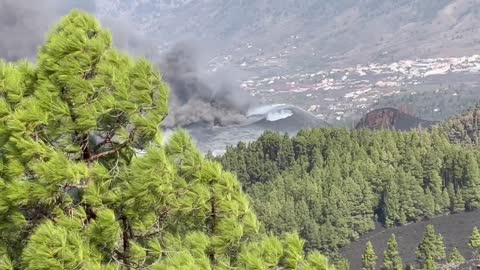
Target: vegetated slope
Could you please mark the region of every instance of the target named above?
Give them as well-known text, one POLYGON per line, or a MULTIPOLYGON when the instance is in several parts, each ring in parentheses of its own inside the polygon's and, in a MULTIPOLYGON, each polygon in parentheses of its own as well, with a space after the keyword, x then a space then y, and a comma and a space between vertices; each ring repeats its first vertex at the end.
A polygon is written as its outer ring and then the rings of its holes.
POLYGON ((307 65, 315 60, 349 62, 364 62, 379 61, 413 57, 428 57, 471 54, 478 52, 480 48, 477 38, 480 30, 477 26, 480 19, 480 2, 471 0, 373 0, 361 1, 351 0, 319 1, 271 0, 261 1, 205 0, 201 1, 181 0, 160 1, 156 0, 110 0, 100 2, 100 9, 111 14, 129 14, 145 30, 158 36, 160 40, 172 41, 192 37, 204 39, 225 49, 225 53, 243 56, 246 62, 262 61, 274 55, 291 63, 307 65))
POLYGON ((307 240, 307 248, 336 254, 339 248, 374 228, 374 221, 378 220, 387 226, 400 225, 445 213, 474 209, 480 205, 480 173, 479 168, 480 150, 466 146, 458 145, 449 142, 446 135, 437 129, 427 132, 410 132, 333 129, 328 128, 303 131, 293 138, 269 132, 254 142, 229 148, 223 156, 219 158, 226 168, 236 173, 254 200, 257 213, 268 231, 281 232, 291 229, 296 230, 307 240))
POLYGON ((470 144, 480 144, 480 103, 478 103, 466 111, 461 115, 453 117, 441 124, 440 127, 442 129, 448 134, 449 139, 453 142, 457 143, 470 144))
POLYGON ((422 238, 427 224, 433 224, 435 228, 444 238, 447 253, 451 252, 453 248, 457 247, 461 253, 467 260, 473 258, 472 250, 468 245, 469 237, 471 236, 473 227, 480 226, 480 211, 476 211, 460 213, 452 215, 447 215, 434 218, 428 221, 422 221, 404 226, 388 228, 378 225, 377 229, 364 235, 358 240, 341 249, 341 253, 349 260, 351 269, 361 269, 361 257, 367 242, 371 241, 374 246, 378 259, 377 266, 381 266, 383 259, 383 254, 386 249, 388 240, 395 233, 398 244, 398 248, 404 264, 413 264, 416 259, 415 251, 422 238))
POLYGON ((400 108, 404 109, 410 114, 421 119, 428 119, 434 121, 445 121, 450 118, 458 116, 479 102, 480 98, 480 87, 462 85, 464 81, 471 81, 466 78, 460 78, 455 80, 460 85, 451 84, 441 87, 441 85, 419 85, 412 89, 402 89, 398 95, 393 95, 381 98, 368 110, 370 110, 388 107, 400 108))
POLYGON ((389 129, 394 130, 405 131, 415 129, 428 128, 434 124, 434 122, 418 118, 405 113, 397 109, 393 108, 381 108, 372 111, 368 113, 357 123, 356 128, 359 129, 363 128, 374 129, 389 129))

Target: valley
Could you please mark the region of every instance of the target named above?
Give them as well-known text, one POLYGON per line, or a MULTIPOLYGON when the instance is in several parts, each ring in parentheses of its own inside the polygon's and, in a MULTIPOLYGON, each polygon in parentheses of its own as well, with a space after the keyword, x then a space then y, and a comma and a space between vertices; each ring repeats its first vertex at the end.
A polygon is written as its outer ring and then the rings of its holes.
MULTIPOLYGON (((248 1, 206 1, 172 0, 167 1, 147 0, 138 1, 109 0, 97 4, 97 12, 102 15, 120 17, 132 23, 130 30, 116 31, 127 40, 140 33, 144 36, 140 43, 148 44, 149 49, 164 53, 179 42, 186 42, 197 48, 208 63, 208 70, 216 76, 224 76, 216 71, 227 69, 229 74, 242 89, 258 98, 262 104, 289 104, 301 107, 334 126, 352 127, 365 113, 374 108, 393 107, 423 119, 439 121, 465 110, 479 98, 480 48, 476 23, 480 18, 480 6, 476 1, 420 0, 385 1, 369 0, 360 3, 350 0, 320 2, 316 1, 304 1, 300 3, 290 0, 256 2, 248 1), (243 10, 249 10, 248 16, 239 16, 243 10), (131 29, 137 29, 133 35, 131 29)), ((139 43, 136 36, 130 44, 139 43)))
MULTIPOLYGON (((291 104, 304 110, 323 121, 322 125, 308 125, 306 118, 289 128, 285 122, 275 131, 293 133, 301 129, 294 126, 303 128, 325 126, 332 126, 354 128, 360 125, 363 117, 373 110, 389 107, 398 110, 402 115, 403 127, 398 126, 400 130, 407 130, 418 127, 418 123, 422 122, 426 123, 445 120, 468 109, 480 100, 480 54, 467 57, 407 60, 386 64, 374 64, 309 72, 301 72, 291 75, 281 75, 263 78, 256 76, 238 83, 242 90, 250 94, 264 106, 275 104, 291 104)), ((268 127, 258 128, 231 125, 227 128, 219 127, 204 127, 192 126, 188 128, 203 152, 223 153, 226 146, 235 145, 241 140, 247 142, 256 139, 268 127)), ((432 124, 423 124, 424 129, 432 124)))
POLYGON ((367 65, 359 65, 351 67, 298 73, 291 75, 281 75, 263 78, 255 77, 242 83, 242 88, 259 98, 265 103, 291 103, 303 108, 334 125, 341 125, 346 122, 358 121, 361 116, 373 108, 389 105, 406 111, 419 117, 434 120, 442 120, 471 106, 471 102, 463 102, 461 106, 455 101, 461 99, 475 100, 480 98, 480 54, 467 57, 406 60, 385 64, 374 63, 367 65), (429 104, 420 104, 424 95, 430 95, 429 104), (412 102, 416 99, 418 103, 412 102))
POLYGON ((87 0, 80 4, 49 0, 40 6, 25 0, 0 0, 0 31, 8 38, 0 43, 0 269, 18 270, 163 269, 206 270, 216 269, 387 270, 467 270, 477 263, 473 257, 480 250, 480 155, 480 1, 474 0, 137 0, 87 0))

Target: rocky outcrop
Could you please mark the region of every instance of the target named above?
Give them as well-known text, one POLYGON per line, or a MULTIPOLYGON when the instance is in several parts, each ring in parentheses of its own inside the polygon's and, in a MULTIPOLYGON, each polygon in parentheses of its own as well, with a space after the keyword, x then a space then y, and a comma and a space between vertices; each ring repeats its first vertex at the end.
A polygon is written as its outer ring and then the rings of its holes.
POLYGON ((357 129, 365 128, 370 129, 385 129, 405 131, 407 130, 427 128, 431 127, 435 122, 430 121, 421 119, 402 112, 400 110, 393 108, 382 108, 371 111, 365 115, 359 122, 356 126, 357 129))

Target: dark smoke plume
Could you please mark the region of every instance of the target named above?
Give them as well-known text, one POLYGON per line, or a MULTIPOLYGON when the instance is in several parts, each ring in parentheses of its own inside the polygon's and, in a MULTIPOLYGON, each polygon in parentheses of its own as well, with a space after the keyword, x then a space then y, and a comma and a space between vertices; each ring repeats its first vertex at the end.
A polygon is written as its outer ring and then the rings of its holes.
MULTIPOLYGON (((250 106, 255 103, 252 97, 240 89, 237 81, 239 73, 226 70, 208 73, 208 58, 203 50, 189 42, 179 43, 165 54, 159 55, 158 48, 160 42, 150 35, 146 35, 135 30, 129 18, 116 19, 111 17, 99 16, 102 23, 111 30, 115 46, 137 56, 145 56, 159 65, 162 75, 171 88, 171 95, 169 115, 163 124, 165 128, 184 127, 194 123, 202 122, 214 125, 229 125, 242 123, 245 119, 245 115, 250 106)), ((24 0, 0 0, 0 58, 14 61, 23 58, 34 59, 38 49, 43 43, 49 28, 73 8, 78 8, 93 13, 97 10, 95 0, 78 0, 74 1, 56 0, 44 0, 40 1, 24 0)))
POLYGON ((253 98, 241 89, 238 84, 232 76, 233 72, 221 71, 212 73, 208 73, 206 63, 202 63, 197 50, 192 44, 183 42, 178 44, 162 57, 159 68, 163 71, 162 76, 169 85, 171 89, 170 113, 164 123, 164 127, 185 126, 199 122, 204 122, 216 125, 227 125, 238 124, 244 121, 246 112, 254 102, 253 98))

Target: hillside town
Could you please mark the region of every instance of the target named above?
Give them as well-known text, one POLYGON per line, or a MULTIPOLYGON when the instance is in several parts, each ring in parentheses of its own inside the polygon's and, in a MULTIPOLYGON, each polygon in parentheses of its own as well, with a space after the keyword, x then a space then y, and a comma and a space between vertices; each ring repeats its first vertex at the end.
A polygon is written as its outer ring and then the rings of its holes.
MULTIPOLYGON (((440 91, 444 88, 456 89, 459 84, 468 89, 478 87, 480 81, 477 76, 480 71, 480 55, 471 55, 473 56, 427 59, 404 60, 388 64, 379 64, 359 65, 351 67, 288 75, 263 78, 254 77, 241 83, 241 87, 255 96, 259 97, 265 102, 274 103, 278 100, 286 100, 311 112, 323 119, 340 121, 349 115, 364 111, 372 106, 382 98, 397 95, 415 95, 422 91, 440 91)), ((458 96, 461 89, 449 91, 451 95, 458 96)))

